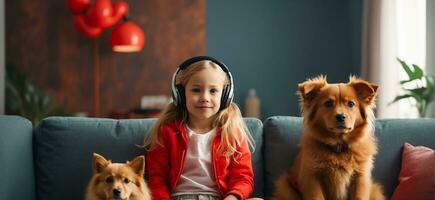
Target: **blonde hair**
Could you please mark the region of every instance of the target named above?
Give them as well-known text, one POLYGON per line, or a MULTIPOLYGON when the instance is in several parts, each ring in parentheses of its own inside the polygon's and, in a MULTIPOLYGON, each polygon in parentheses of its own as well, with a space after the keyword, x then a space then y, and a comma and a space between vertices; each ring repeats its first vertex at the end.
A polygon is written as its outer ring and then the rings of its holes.
MULTIPOLYGON (((235 103, 231 103, 227 108, 218 111, 212 124, 213 127, 221 127, 221 142, 218 148, 218 152, 227 157, 232 157, 236 159, 242 154, 237 149, 242 143, 247 142, 253 151, 255 150, 255 146, 254 141, 246 125, 243 120, 239 107, 235 103)), ((158 145, 160 146, 164 146, 161 140, 160 131, 164 125, 177 120, 187 123, 188 117, 187 109, 178 107, 171 102, 161 113, 159 118, 152 128, 148 136, 144 141, 144 146, 153 149, 158 145)), ((177 76, 177 83, 181 84, 185 86, 193 75, 207 68, 222 69, 218 65, 208 60, 196 62, 180 72, 177 76)), ((226 79, 225 84, 229 84, 228 75, 226 79)), ((221 70, 223 74, 225 72, 221 70)))

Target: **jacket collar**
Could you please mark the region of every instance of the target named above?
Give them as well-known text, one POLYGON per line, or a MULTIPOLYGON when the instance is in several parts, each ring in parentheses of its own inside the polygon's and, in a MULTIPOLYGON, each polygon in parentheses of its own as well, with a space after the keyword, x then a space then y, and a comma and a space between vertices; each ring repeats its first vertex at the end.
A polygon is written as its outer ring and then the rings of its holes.
MULTIPOLYGON (((180 120, 174 120, 174 121, 168 124, 174 131, 175 134, 181 134, 184 140, 185 139, 186 141, 186 123, 184 121, 180 120)), ((222 128, 218 127, 216 131, 216 136, 220 136, 222 132, 222 128)))
MULTIPOLYGON (((174 133, 177 134, 181 133, 185 134, 186 132, 186 126, 187 126, 186 122, 185 122, 181 120, 176 120, 168 124, 170 127, 174 129, 174 133)), ((222 128, 220 127, 219 126, 216 130, 216 136, 220 136, 222 133, 222 128)))

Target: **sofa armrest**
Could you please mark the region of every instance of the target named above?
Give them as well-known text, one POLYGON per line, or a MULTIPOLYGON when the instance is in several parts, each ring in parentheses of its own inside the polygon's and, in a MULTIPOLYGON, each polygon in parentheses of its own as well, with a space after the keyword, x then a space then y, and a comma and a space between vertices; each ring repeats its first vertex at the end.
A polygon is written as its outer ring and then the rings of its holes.
POLYGON ((36 199, 35 194, 35 185, 32 142, 32 125, 30 121, 24 118, 17 116, 12 116, 0 115, 0 164, 1 162, 0 171, 0 199, 21 199, 32 200, 36 199))

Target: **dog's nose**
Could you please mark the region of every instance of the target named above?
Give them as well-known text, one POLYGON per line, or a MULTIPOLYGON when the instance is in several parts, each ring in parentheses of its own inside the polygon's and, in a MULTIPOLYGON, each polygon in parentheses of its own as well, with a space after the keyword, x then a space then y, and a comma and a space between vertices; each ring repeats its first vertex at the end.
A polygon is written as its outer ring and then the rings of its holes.
POLYGON ((337 114, 336 116, 336 120, 339 122, 344 122, 346 117, 344 114, 337 114))
POLYGON ((121 193, 121 190, 118 188, 117 188, 113 189, 112 193, 113 191, 113 196, 116 198, 120 197, 121 193))

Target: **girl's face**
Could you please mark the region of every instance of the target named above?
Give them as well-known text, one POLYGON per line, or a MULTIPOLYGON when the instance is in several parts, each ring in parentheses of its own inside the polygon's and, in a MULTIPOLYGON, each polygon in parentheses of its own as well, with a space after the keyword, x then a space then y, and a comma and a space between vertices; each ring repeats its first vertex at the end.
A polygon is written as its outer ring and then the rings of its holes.
POLYGON ((222 92, 226 79, 226 74, 219 68, 214 68, 208 67, 192 75, 187 83, 185 87, 186 102, 186 106, 189 114, 189 119, 194 121, 198 120, 202 120, 211 119, 219 111, 222 92))

